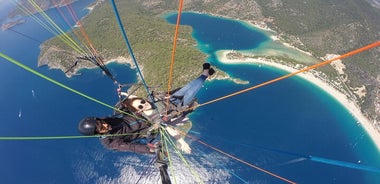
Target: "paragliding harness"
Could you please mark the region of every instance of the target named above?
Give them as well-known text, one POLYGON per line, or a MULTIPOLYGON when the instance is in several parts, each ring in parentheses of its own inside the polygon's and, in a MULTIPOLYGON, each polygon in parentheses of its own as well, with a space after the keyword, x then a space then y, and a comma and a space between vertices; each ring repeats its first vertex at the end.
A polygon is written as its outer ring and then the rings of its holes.
POLYGON ((168 100, 169 102, 167 110, 167 118, 170 119, 182 117, 184 117, 188 114, 194 111, 195 108, 198 104, 197 100, 195 97, 190 103, 190 104, 185 106, 183 103, 183 96, 174 96, 173 94, 179 90, 181 89, 181 87, 168 92, 164 92, 166 93, 152 91, 151 95, 155 98, 155 103, 161 101, 166 103, 168 100), (176 101, 180 101, 180 103, 173 103, 176 101), (169 98, 169 100, 166 99, 169 98))
POLYGON ((156 154, 157 155, 157 159, 155 163, 155 166, 159 169, 161 178, 162 184, 171 184, 171 181, 168 172, 168 162, 166 152, 163 150, 161 145, 160 145, 158 150, 156 154))
MULTIPOLYGON (((173 96, 174 93, 181 89, 181 87, 168 92, 157 92, 153 90, 152 91, 150 95, 147 95, 153 97, 152 99, 154 99, 153 104, 155 104, 161 102, 165 103, 166 104, 169 100, 169 104, 167 104, 167 112, 163 120, 166 122, 174 118, 175 119, 180 119, 180 117, 184 117, 188 114, 194 111, 195 108, 198 104, 197 100, 195 97, 189 104, 189 105, 184 106, 183 103, 183 96, 173 96), (180 103, 174 103, 174 101, 178 101, 179 99, 180 103), (171 99, 167 100, 167 98, 171 99)), ((119 98, 119 102, 115 105, 115 108, 128 113, 128 114, 132 114, 136 116, 141 116, 139 115, 138 115, 130 109, 127 108, 123 105, 126 100, 130 98, 133 94, 140 86, 139 86, 133 90, 129 93, 123 93, 121 89, 121 84, 118 89, 117 88, 119 98)), ((121 112, 115 111, 114 110, 114 114, 121 114, 121 112)))
MULTIPOLYGON (((175 92, 181 89, 180 87, 169 92, 158 92, 152 91, 150 95, 154 99, 153 103, 163 102, 165 103, 169 101, 168 107, 168 111, 166 116, 162 118, 164 122, 161 122, 161 125, 166 126, 168 125, 165 123, 176 126, 177 122, 182 122, 186 117, 186 115, 193 111, 197 104, 197 100, 195 97, 192 101, 188 106, 183 106, 183 96, 172 96, 175 92), (180 100, 182 103, 174 103, 175 100, 180 100), (170 98, 169 100, 166 98, 170 98)), ((155 165, 159 170, 161 178, 162 184, 172 184, 168 173, 168 163, 167 154, 165 150, 163 150, 162 145, 158 144, 159 145, 156 149, 156 158, 155 165)), ((130 97, 137 89, 132 90, 129 94, 121 92, 121 86, 119 86, 118 91, 119 98, 119 102, 115 106, 115 108, 133 115, 141 117, 141 115, 136 114, 132 110, 127 108, 123 103, 130 98, 130 97)), ((114 110, 114 114, 118 114, 121 115, 121 112, 115 111, 114 110)), ((150 130, 154 130, 153 126, 150 130)), ((148 131, 148 137, 150 132, 148 131)))

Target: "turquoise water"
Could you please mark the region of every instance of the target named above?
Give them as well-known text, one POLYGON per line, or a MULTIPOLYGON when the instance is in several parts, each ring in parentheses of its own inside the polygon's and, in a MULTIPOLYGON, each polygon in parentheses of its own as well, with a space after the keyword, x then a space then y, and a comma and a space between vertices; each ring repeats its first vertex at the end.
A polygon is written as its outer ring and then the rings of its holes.
MULTIPOLYGON (((379 166, 380 162, 377 151, 367 135, 356 123, 355 119, 335 100, 319 88, 301 79, 296 77, 199 108, 192 114, 193 128, 191 135, 230 154, 298 183, 378 183, 380 178, 378 174, 304 160, 303 155, 309 155, 355 163, 359 161, 363 165, 379 166)), ((105 150, 96 139, 85 139, 30 141, 0 141, 1 178, 3 183, 134 183, 142 176, 144 182, 156 182, 159 176, 154 167, 148 165, 151 157, 128 153, 118 153, 105 150), (143 171, 147 171, 152 175, 145 176, 143 171)), ((1 58, 0 63, 0 94, 2 125, 0 136, 49 136, 80 135, 77 131, 77 122, 86 116, 107 116, 113 114, 111 110, 52 84, 30 73, 23 70, 1 58)), ((251 65, 224 65, 216 59, 214 53, 221 49, 255 49, 262 43, 270 41, 265 35, 236 21, 191 13, 183 13, 183 23, 194 27, 194 38, 199 41, 199 49, 209 55, 208 61, 235 77, 250 81, 250 85, 238 85, 228 81, 218 81, 208 82, 198 95, 199 101, 202 103, 286 74, 276 69, 251 65)), ((117 101, 116 88, 110 79, 103 75, 99 69, 81 71, 82 75, 67 79, 61 71, 36 66, 40 43, 9 31, 0 32, 0 51, 48 76, 73 88, 109 104, 113 104, 117 101)), ((194 168, 205 179, 205 183, 283 183, 282 181, 247 166, 194 141, 188 140, 194 153, 185 157, 195 164, 194 168)), ((53 36, 28 18, 26 23, 13 28, 37 40, 45 41, 53 36)), ((124 65, 112 64, 107 66, 121 83, 131 83, 136 81, 136 73, 124 65)), ((180 168, 174 169, 178 175, 177 182, 184 183, 194 178, 184 165, 174 161, 180 168)), ((76 12, 81 12, 81 16, 87 13, 83 9, 91 0, 75 3, 76 12)), ((56 10, 49 10, 49 15, 57 15, 56 10)), ((173 17, 168 17, 169 22, 173 22, 173 17)), ((64 27, 62 19, 59 24, 64 27)), ((205 61, 199 61, 200 66, 205 61)))
MULTIPOLYGON (((298 158, 257 148, 264 148, 280 150, 300 154, 317 156, 349 162, 379 166, 378 152, 371 140, 346 109, 328 94, 317 87, 298 77, 294 77, 221 101, 199 108, 193 118, 195 123, 194 130, 201 133, 200 138, 207 140, 213 145, 242 159, 256 164, 299 183, 372 183, 379 180, 380 174, 376 174, 307 161, 292 162, 298 158), (227 140, 227 144, 220 140, 227 140)), ((208 61, 237 78, 250 81, 250 85, 238 85, 231 82, 219 81, 209 83, 199 96, 201 103, 271 80, 287 73, 273 68, 256 66, 248 64, 230 65, 225 65, 216 59, 215 52, 219 50, 250 50, 259 49, 260 43, 268 42, 266 35, 242 22, 200 14, 186 12, 182 14, 181 24, 193 26, 193 36, 197 40, 199 49, 209 55, 208 61)), ((247 181, 264 181, 268 183, 277 182, 251 169, 244 168, 240 176, 254 179, 247 181)), ((167 16, 168 22, 175 23, 176 15, 167 16)))

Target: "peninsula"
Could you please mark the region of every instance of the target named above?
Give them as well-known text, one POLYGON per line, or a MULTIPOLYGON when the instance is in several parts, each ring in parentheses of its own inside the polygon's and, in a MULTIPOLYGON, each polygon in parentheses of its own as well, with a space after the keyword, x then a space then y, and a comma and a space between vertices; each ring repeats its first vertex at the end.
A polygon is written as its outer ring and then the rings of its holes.
MULTIPOLYGON (((294 1, 284 0, 273 1, 255 0, 246 0, 212 1, 202 0, 200 1, 190 1, 185 4, 184 10, 206 13, 244 21, 261 29, 268 31, 277 44, 294 49, 307 55, 316 61, 309 63, 302 59, 292 57, 282 54, 259 55, 240 51, 221 51, 219 59, 229 63, 239 61, 260 62, 282 68, 286 67, 291 71, 297 70, 327 59, 332 56, 345 53, 375 41, 380 35, 380 12, 378 8, 360 0, 354 0, 349 4, 336 3, 332 6, 323 2, 309 1, 305 2, 298 0, 294 1), (340 12, 339 16, 333 12, 340 12)), ((129 17, 124 20, 126 30, 137 59, 146 79, 150 84, 160 86, 166 79, 171 54, 174 29, 174 25, 169 25, 162 17, 165 13, 176 11, 177 5, 173 1, 161 0, 160 1, 128 2, 122 1, 118 2, 120 9, 121 17, 129 17), (162 76, 165 80, 155 77, 162 76)), ((328 85, 325 90, 333 94, 332 89, 339 92, 337 99, 343 97, 341 101, 349 109, 355 108, 352 112, 367 130, 378 137, 380 128, 380 83, 379 64, 380 49, 373 49, 358 56, 339 61, 328 67, 320 68, 312 72, 313 76, 324 83, 319 83, 312 79, 318 86, 328 85), (344 102, 346 100, 355 105, 350 105, 344 102)), ((115 61, 116 56, 122 58, 123 62, 130 62, 130 57, 123 42, 113 40, 122 40, 116 21, 112 14, 112 9, 109 4, 98 0, 98 6, 94 7, 90 15, 83 19, 83 24, 98 51, 105 61, 115 61)), ((176 66, 173 78, 177 79, 174 86, 180 86, 190 79, 198 75, 199 61, 205 61, 207 56, 195 48, 196 43, 191 36, 191 26, 181 26, 176 55, 176 66)), ((42 45, 39 64, 59 68, 65 72, 79 54, 56 39, 51 39, 42 45)), ((68 76, 76 74, 80 68, 93 66, 89 63, 81 62, 75 70, 68 72, 68 76)), ((374 140, 379 140, 376 136, 372 136, 374 140)))
POLYGON ((1 27, 2 31, 6 31, 7 29, 11 28, 16 25, 24 23, 25 21, 24 17, 29 15, 32 14, 36 14, 40 11, 38 10, 37 10, 35 6, 38 6, 41 10, 45 11, 52 8, 61 7, 73 3, 78 0, 59 0, 55 1, 37 0, 31 1, 36 4, 35 5, 34 7, 31 2, 25 1, 19 0, 21 1, 17 1, 17 6, 21 7, 12 9, 5 20, 1 23, 1 27))

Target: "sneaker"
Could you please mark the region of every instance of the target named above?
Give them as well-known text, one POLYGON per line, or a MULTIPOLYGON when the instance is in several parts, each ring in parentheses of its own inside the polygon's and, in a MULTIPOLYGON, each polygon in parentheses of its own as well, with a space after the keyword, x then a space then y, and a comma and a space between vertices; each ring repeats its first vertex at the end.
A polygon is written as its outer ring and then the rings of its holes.
POLYGON ((215 72, 216 71, 212 68, 210 68, 208 72, 209 76, 213 75, 215 72))
POLYGON ((204 63, 203 66, 203 70, 210 69, 210 65, 211 67, 210 63, 204 63))

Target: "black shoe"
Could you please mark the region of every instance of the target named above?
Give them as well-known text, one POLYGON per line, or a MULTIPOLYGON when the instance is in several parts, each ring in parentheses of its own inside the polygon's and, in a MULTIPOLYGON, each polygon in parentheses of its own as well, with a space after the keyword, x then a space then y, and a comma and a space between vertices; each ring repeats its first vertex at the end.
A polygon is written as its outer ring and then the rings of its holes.
POLYGON ((212 68, 210 68, 208 72, 209 76, 213 75, 215 72, 216 71, 212 68))
POLYGON ((203 66, 203 70, 210 69, 210 65, 211 67, 210 63, 204 63, 203 66))

